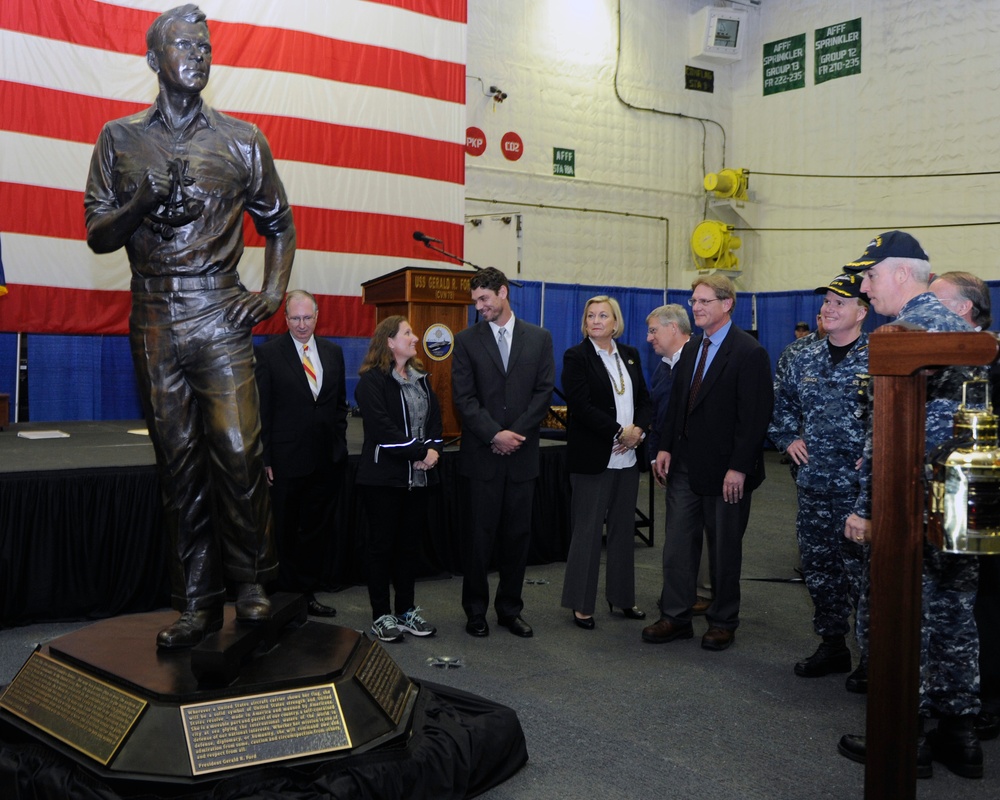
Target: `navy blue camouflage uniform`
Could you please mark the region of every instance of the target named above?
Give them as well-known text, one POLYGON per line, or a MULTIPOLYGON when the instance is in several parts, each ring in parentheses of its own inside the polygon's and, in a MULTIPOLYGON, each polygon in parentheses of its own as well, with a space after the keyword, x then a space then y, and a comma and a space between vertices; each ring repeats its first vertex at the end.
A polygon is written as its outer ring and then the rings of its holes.
MULTIPOLYGON (((973 614, 978 578, 978 557, 945 554, 925 541, 923 556, 920 688, 920 712, 923 717, 959 716, 980 713, 979 640, 973 614)), ((928 453, 952 437, 954 415, 961 400, 963 383, 975 377, 975 371, 968 367, 947 367, 927 376, 926 449, 928 453)), ((972 327, 944 306, 932 293, 924 292, 903 305, 897 320, 930 331, 969 331, 972 327)), ((871 518, 871 436, 866 443, 860 494, 854 512, 867 519, 871 518)))
MULTIPOLYGON (((794 471, 799 502, 796 529, 804 578, 814 606, 814 632, 823 637, 845 636, 850 630, 850 614, 857 609, 864 561, 863 546, 843 537, 845 519, 853 511, 859 490, 858 460, 863 452, 867 430, 869 405, 867 397, 868 337, 863 332, 842 360, 834 366, 826 340, 813 341, 799 349, 775 378, 775 405, 769 432, 770 440, 782 451, 800 437, 808 449, 809 460, 794 471)), ((867 652, 866 628, 855 626, 862 655, 867 652)))

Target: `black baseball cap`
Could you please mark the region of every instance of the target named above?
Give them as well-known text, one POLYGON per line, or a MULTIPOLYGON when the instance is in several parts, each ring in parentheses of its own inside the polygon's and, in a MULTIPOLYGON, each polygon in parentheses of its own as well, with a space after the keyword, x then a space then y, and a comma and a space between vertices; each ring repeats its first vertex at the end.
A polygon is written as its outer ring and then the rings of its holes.
POLYGON ((904 231, 894 230, 876 236, 858 259, 845 265, 844 269, 848 272, 856 273, 866 270, 888 258, 908 258, 929 261, 929 257, 915 238, 904 231))
POLYGON ((815 294, 826 294, 829 290, 845 298, 856 298, 866 303, 870 302, 868 296, 861 291, 862 278, 859 274, 845 273, 835 278, 826 286, 817 287, 814 291, 815 294))

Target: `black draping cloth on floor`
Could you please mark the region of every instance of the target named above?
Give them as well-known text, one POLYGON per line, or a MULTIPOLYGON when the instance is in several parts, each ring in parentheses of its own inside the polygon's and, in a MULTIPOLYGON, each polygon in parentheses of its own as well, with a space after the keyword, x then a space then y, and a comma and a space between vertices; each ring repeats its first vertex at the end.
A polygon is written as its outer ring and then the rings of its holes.
MULTIPOLYGON (((0 626, 48 621, 91 619, 148 611, 169 605, 168 548, 163 528, 160 494, 155 466, 136 466, 0 473, 0 626)), ((461 574, 461 542, 468 532, 472 499, 457 469, 457 452, 446 451, 440 462, 442 486, 430 489, 430 524, 422 545, 418 577, 461 574)), ((564 444, 541 447, 541 471, 534 496, 530 565, 565 560, 570 538, 569 513, 569 485, 564 444)), ((354 486, 359 457, 352 455, 344 475, 328 559, 327 589, 363 584, 366 519, 354 486)))
POLYGON ((8 800, 118 800, 124 798, 180 797, 189 800, 240 800, 247 797, 280 800, 381 800, 397 798, 444 800, 475 797, 507 780, 528 761, 527 749, 521 726, 514 711, 484 698, 423 680, 413 715, 412 733, 406 744, 296 767, 273 765, 243 771, 208 786, 193 787, 173 784, 131 786, 117 780, 112 787, 66 757, 40 744, 0 741, 0 796, 8 800))

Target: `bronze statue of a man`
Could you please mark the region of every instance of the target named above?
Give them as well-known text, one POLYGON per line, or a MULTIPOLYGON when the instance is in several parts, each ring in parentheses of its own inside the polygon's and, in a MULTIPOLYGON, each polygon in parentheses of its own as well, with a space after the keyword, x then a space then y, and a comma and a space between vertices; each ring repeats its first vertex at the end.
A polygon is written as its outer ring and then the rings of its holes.
POLYGON ((275 313, 285 293, 296 246, 292 213, 265 137, 255 126, 209 108, 200 96, 209 78, 212 50, 205 14, 190 3, 163 13, 147 31, 147 64, 158 75, 159 93, 151 108, 105 125, 95 146, 85 196, 88 244, 97 254, 125 247, 131 267, 130 341, 140 393, 160 472, 166 524, 173 550, 173 599, 182 616, 157 635, 159 647, 190 647, 221 626, 227 582, 236 588, 236 620, 250 624, 268 619, 272 608, 262 584, 276 576, 270 505, 263 468, 258 396, 254 376, 251 326, 275 313), (250 293, 240 282, 236 267, 243 252, 243 211, 247 211, 266 243, 262 292, 250 293))

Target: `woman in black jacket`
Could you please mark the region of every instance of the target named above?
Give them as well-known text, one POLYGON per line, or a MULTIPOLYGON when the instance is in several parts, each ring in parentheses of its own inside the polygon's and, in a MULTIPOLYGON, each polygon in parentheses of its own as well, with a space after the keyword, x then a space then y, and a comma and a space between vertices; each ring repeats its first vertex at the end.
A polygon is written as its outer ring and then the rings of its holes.
POLYGON ((404 631, 419 636, 433 635, 437 630, 423 619, 415 602, 415 566, 427 520, 427 486, 438 483, 436 468, 442 446, 442 424, 439 404, 415 351, 419 340, 404 316, 391 316, 378 323, 360 370, 360 379, 354 394, 363 418, 364 442, 356 482, 368 516, 367 573, 369 596, 373 613, 372 633, 382 641, 401 642, 404 631), (395 590, 395 613, 390 602, 390 583, 395 590))
POLYGON ((602 531, 607 523, 606 598, 611 608, 620 607, 627 618, 642 619, 646 615, 635 606, 634 569, 634 526, 639 467, 645 464, 645 455, 636 452, 642 445, 651 416, 651 404, 636 348, 614 342, 625 329, 619 304, 605 294, 586 301, 581 327, 585 340, 565 352, 561 383, 568 407, 567 458, 571 484, 571 519, 572 537, 565 570, 562 605, 573 610, 575 624, 589 631, 595 627, 594 616, 601 555, 602 531))

